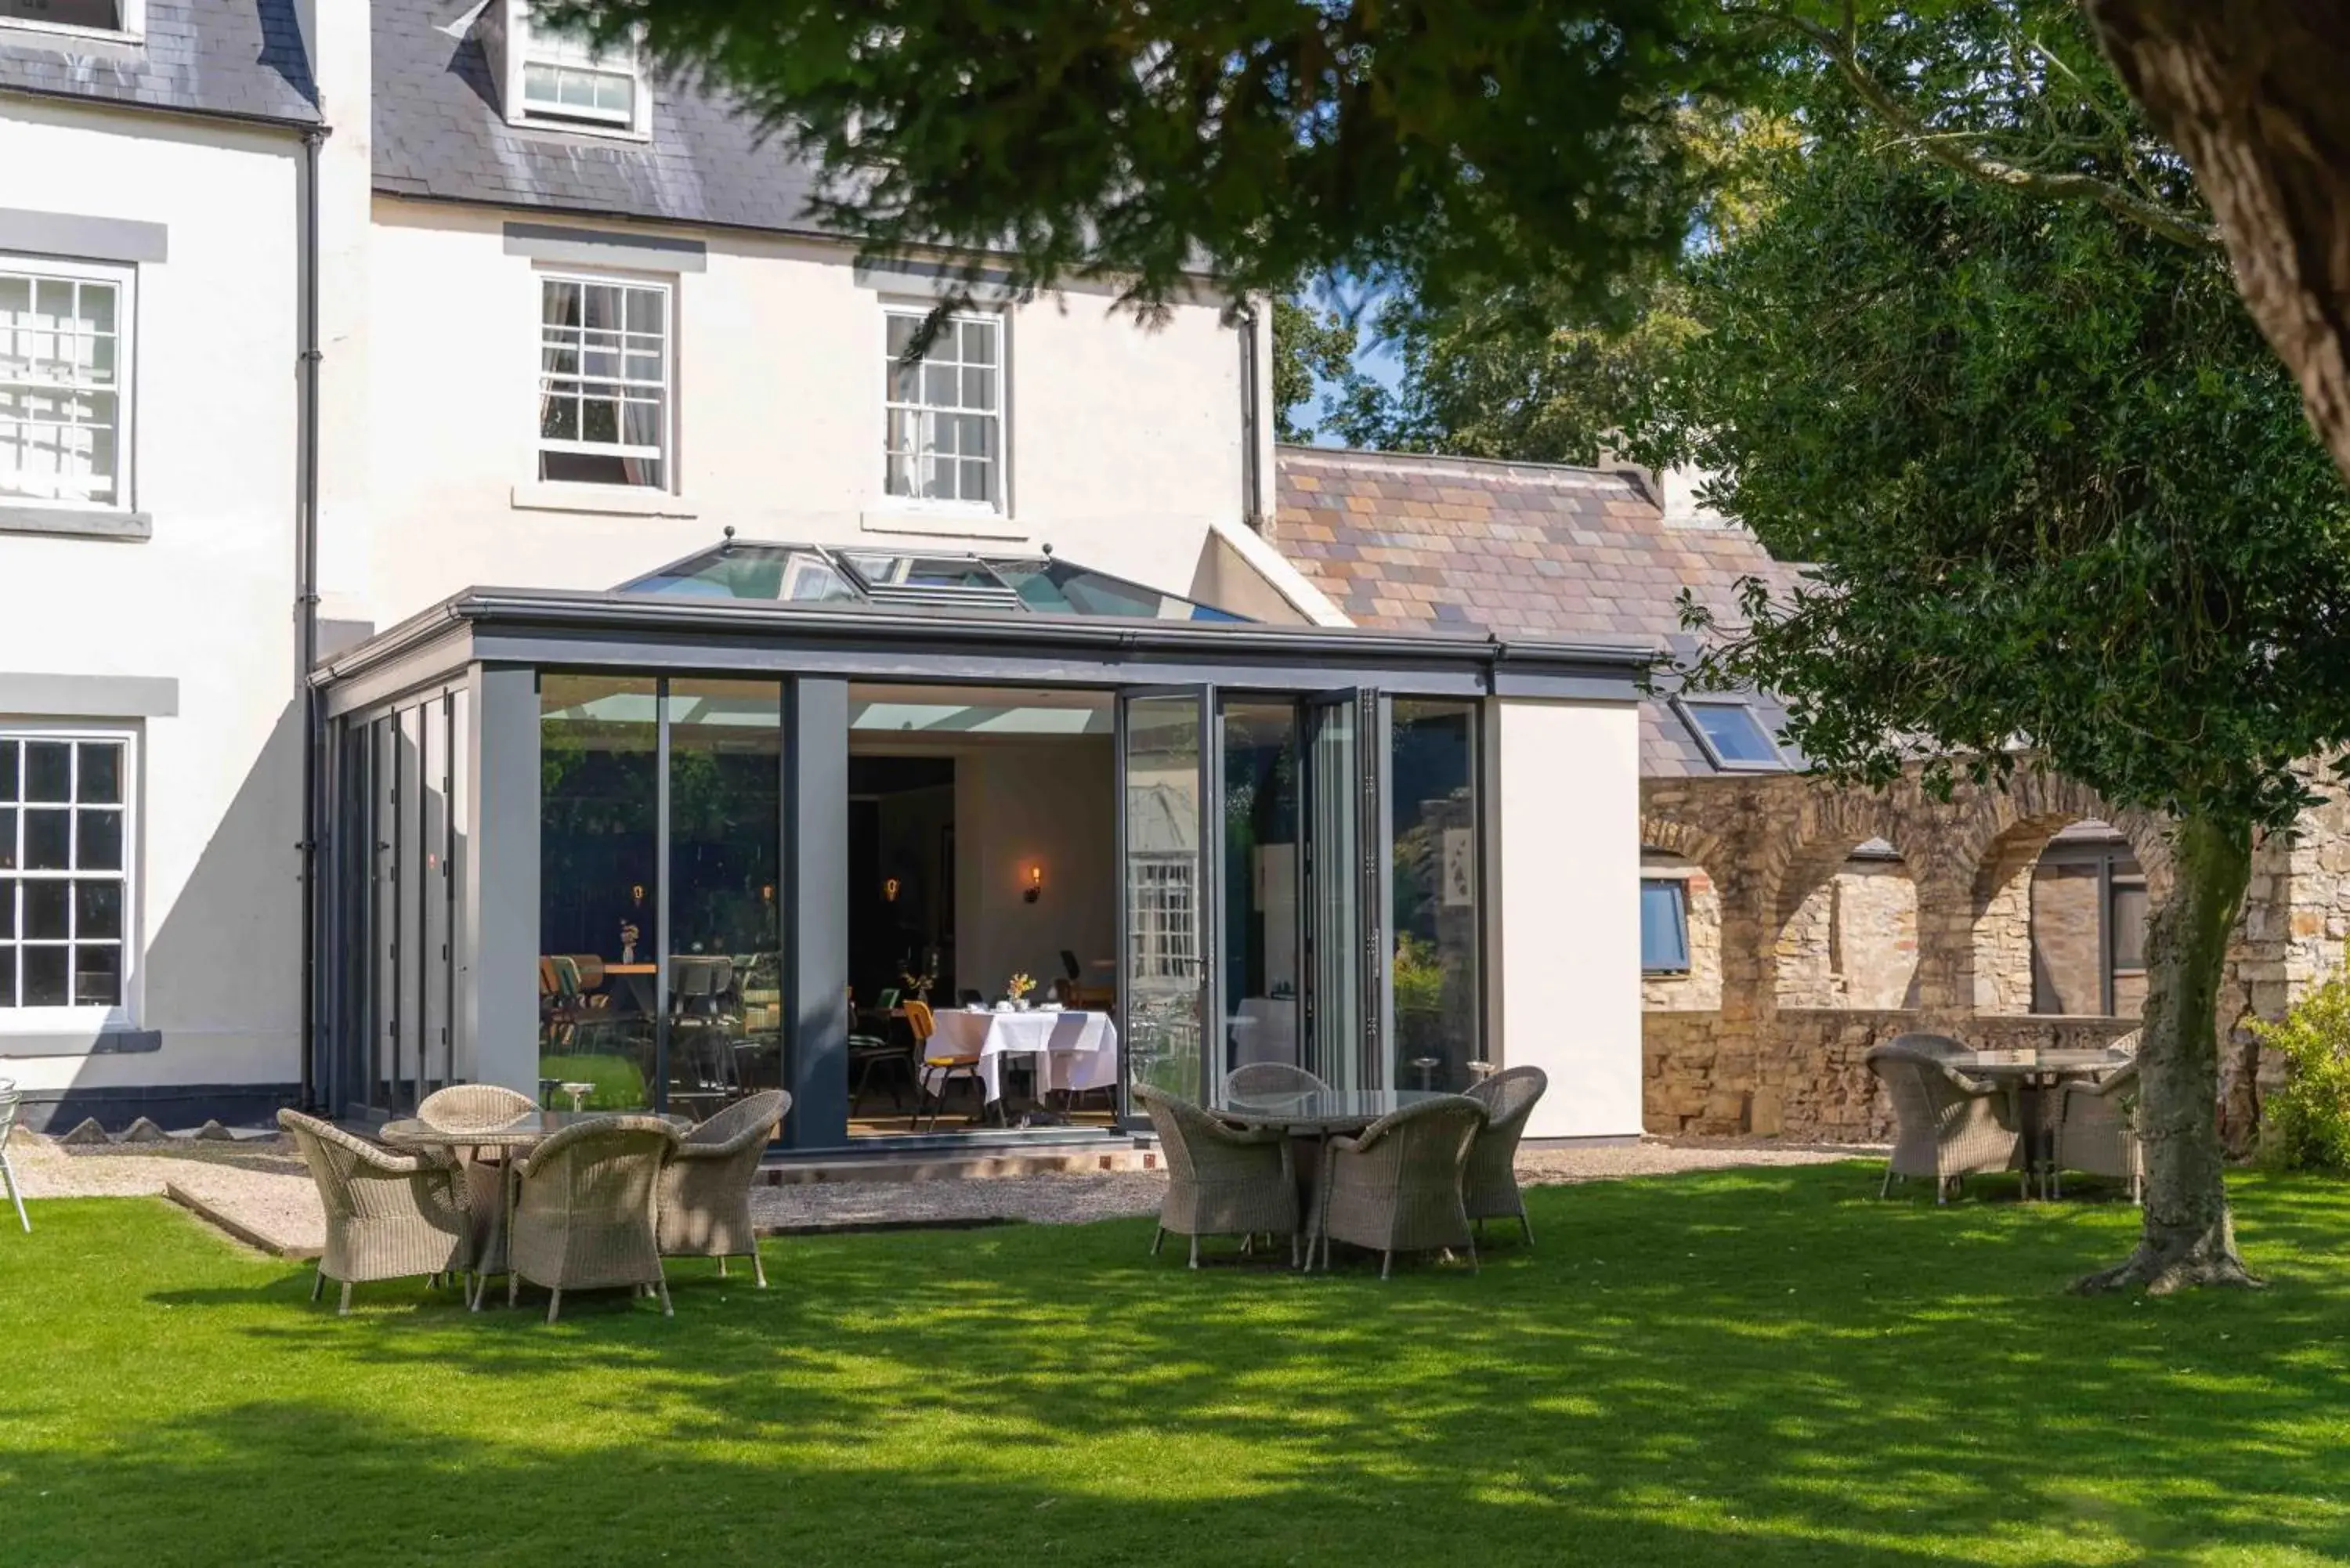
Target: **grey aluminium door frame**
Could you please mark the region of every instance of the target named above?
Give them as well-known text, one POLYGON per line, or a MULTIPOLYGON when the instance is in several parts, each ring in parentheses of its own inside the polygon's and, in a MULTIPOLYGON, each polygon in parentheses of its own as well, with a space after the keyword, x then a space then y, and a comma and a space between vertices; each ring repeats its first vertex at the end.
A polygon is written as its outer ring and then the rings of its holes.
POLYGON ((1320 1018, 1329 1001, 1317 993, 1321 981, 1320 936, 1314 929, 1323 904, 1323 877, 1345 877, 1357 923, 1350 938, 1355 951, 1356 1061, 1353 1081, 1367 1088, 1385 1088, 1391 1065, 1392 972, 1386 944, 1392 907, 1392 849, 1388 841, 1392 696, 1378 687, 1356 686, 1304 694, 1298 698, 1301 761, 1305 763, 1306 789, 1300 802, 1300 831, 1306 860, 1307 896, 1300 900, 1301 952, 1315 956, 1300 968, 1308 1002, 1302 1037, 1319 1052, 1320 1018), (1328 846, 1310 840, 1325 793, 1335 788, 1346 794, 1338 808, 1352 816, 1355 856, 1344 866, 1331 866, 1328 846), (1344 710, 1352 726, 1356 763, 1351 775, 1335 780, 1319 777, 1320 728, 1334 710, 1344 710))
POLYGON ((1134 1037, 1132 1022, 1134 935, 1132 929, 1134 889, 1131 882, 1128 705, 1136 700, 1182 699, 1193 701, 1199 722, 1198 851, 1201 869, 1192 898, 1198 933, 1200 1039, 1200 1076, 1192 1097, 1207 1104, 1221 1053, 1215 1043, 1222 1034, 1221 991, 1222 763, 1219 729, 1221 690, 1211 682, 1193 685, 1140 685, 1115 690, 1113 765, 1117 854, 1116 891, 1118 951, 1116 1019, 1120 1048, 1116 1116, 1120 1128, 1143 1128, 1148 1123, 1133 1110, 1128 1059, 1134 1037))

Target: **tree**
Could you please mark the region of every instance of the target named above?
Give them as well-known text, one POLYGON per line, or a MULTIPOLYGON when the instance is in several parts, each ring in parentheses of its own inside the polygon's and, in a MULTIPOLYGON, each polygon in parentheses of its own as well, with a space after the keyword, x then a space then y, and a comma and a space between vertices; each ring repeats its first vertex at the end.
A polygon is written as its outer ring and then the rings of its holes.
MULTIPOLYGON (((1752 527, 1780 559, 1819 563, 1789 599, 1748 584, 1742 626, 1721 626, 1696 678, 1770 687, 1788 701, 1790 738, 1828 773, 1876 784, 1922 754, 1933 777, 1996 780, 2030 758, 2087 783, 2111 801, 2174 816, 2174 888, 2150 924, 2140 1119, 2150 1168, 2142 1240, 2132 1258, 2083 1285, 2241 1283, 2217 1135, 2215 1006, 2256 832, 2286 828, 2308 796, 2297 761, 2339 754, 2350 735, 2350 499, 2309 432, 2295 391, 2241 308, 2223 258, 2092 202, 2058 202, 1928 159, 1886 155, 1881 115, 1836 79, 1803 108, 1812 141, 1775 162, 1772 199, 1755 227, 1692 269, 1692 312, 1706 324, 1660 395, 1666 416, 1649 458, 1690 457, 1720 475, 1709 498, 1752 527)), ((2051 12, 2043 41, 2063 69, 2021 69, 2004 81, 2002 112, 2051 136, 2078 134, 2083 170, 2106 182, 2137 178, 2093 149, 2135 111, 2116 85, 2097 88, 2086 33, 2051 12)), ((2192 202, 2192 191, 2156 179, 2165 201, 2192 202)))
POLYGON ((1358 338, 1356 330, 1341 312, 1318 306, 1301 294, 1278 296, 1274 304, 1273 330, 1274 350, 1272 372, 1275 437, 1280 441, 1300 443, 1313 440, 1315 429, 1294 416, 1294 411, 1315 397, 1319 383, 1341 383, 1351 374, 1358 338))

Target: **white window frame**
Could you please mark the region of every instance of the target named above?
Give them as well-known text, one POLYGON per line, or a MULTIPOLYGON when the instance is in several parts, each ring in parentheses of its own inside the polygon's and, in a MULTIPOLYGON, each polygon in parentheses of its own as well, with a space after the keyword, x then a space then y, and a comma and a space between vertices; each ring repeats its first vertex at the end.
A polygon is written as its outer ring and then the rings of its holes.
POLYGON ((528 0, 504 0, 504 101, 508 122, 519 126, 563 130, 593 135, 650 138, 650 90, 640 52, 631 45, 624 63, 611 54, 589 55, 566 35, 541 31, 533 25, 528 0), (583 74, 625 76, 630 82, 629 109, 625 114, 605 109, 532 103, 524 95, 528 68, 533 65, 583 74))
MULTIPOLYGON (((143 937, 140 924, 140 870, 141 863, 141 733, 136 727, 73 722, 10 719, 0 722, 0 741, 117 742, 122 746, 122 865, 120 874, 122 894, 120 1001, 113 1006, 0 1006, 0 1035, 94 1030, 107 1032, 135 1028, 143 967, 143 937)), ((0 872, 0 879, 20 882, 106 880, 109 874, 34 872, 19 867, 0 872)), ((23 944, 21 898, 13 936, 7 940, 14 947, 23 944)))
MULTIPOLYGON (((532 274, 532 297, 536 319, 534 350, 537 372, 531 409, 531 484, 553 484, 630 497, 677 493, 678 293, 674 279, 647 275, 592 271, 571 268, 535 268, 532 274), (663 295, 662 398, 662 442, 653 454, 662 466, 659 485, 540 480, 540 454, 549 452, 614 456, 647 455, 648 449, 615 443, 552 440, 542 435, 543 405, 549 374, 544 366, 548 329, 545 313, 545 285, 551 282, 641 289, 663 295)), ((582 381, 626 379, 587 377, 583 361, 580 374, 571 379, 582 381)))
MULTIPOLYGON (((946 320, 955 327, 969 322, 989 327, 994 334, 995 408, 981 412, 993 421, 993 495, 988 501, 933 498, 897 493, 889 487, 889 421, 892 412, 930 410, 927 403, 900 401, 891 396, 895 358, 889 348, 889 327, 893 319, 924 320, 935 306, 935 302, 884 301, 879 315, 879 358, 883 369, 877 446, 882 465, 881 505, 892 512, 920 513, 974 518, 1011 516, 1009 374, 1010 333, 1007 312, 979 309, 952 312, 946 320)), ((959 415, 975 411, 958 409, 944 411, 959 415)))
POLYGON ((1135 981, 1193 979, 1198 974, 1200 922, 1198 857, 1182 853, 1136 854, 1129 861, 1131 921, 1129 962, 1135 981))
MULTIPOLYGON (((127 514, 134 510, 137 278, 135 266, 0 252, 0 275, 50 280, 111 285, 117 289, 115 392, 117 417, 113 500, 103 501, 64 495, 46 495, 0 488, 0 505, 68 509, 103 514, 127 514)), ((16 385, 43 385, 27 381, 16 385)))
POLYGON ((79 37, 142 42, 145 33, 146 0, 116 0, 120 19, 120 26, 112 28, 96 27, 24 17, 0 16, 0 31, 21 29, 26 31, 79 37))

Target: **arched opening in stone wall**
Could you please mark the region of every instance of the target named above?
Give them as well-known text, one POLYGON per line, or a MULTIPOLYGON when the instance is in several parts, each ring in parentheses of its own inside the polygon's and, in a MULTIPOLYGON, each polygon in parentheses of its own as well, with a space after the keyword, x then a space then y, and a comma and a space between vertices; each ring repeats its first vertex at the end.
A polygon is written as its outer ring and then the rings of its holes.
POLYGON ((1645 843, 1641 854, 1641 921, 1643 1007, 1654 1011, 1716 1011, 1721 1004, 1721 914, 1720 890, 1700 862, 1645 843))
POLYGON ((2112 825, 2093 817, 2040 818, 2020 822, 1993 840, 1976 869, 1974 908, 1974 1006, 1981 1013, 2135 1018, 2142 1010, 2145 994, 2145 934, 2149 909, 2147 876, 2129 840, 2112 825))
POLYGON ((1901 1010, 1918 1003, 1918 888, 1907 861, 1893 845, 1879 837, 1847 846, 1815 848, 1797 857, 1783 886, 1776 945, 1776 1002, 1783 1009, 1901 1010))

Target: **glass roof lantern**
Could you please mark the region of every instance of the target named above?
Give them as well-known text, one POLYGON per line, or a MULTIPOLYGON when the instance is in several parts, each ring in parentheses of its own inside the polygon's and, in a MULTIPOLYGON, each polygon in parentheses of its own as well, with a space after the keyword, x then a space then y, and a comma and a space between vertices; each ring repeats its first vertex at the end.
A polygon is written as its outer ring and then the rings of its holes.
POLYGON ((615 592, 796 604, 847 602, 993 612, 1209 622, 1246 622, 1249 618, 1155 589, 1055 556, 987 556, 935 551, 911 552, 739 541, 727 541, 619 586, 615 592))

